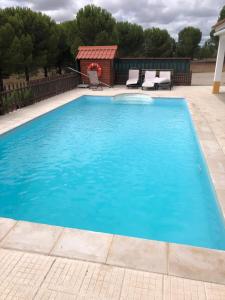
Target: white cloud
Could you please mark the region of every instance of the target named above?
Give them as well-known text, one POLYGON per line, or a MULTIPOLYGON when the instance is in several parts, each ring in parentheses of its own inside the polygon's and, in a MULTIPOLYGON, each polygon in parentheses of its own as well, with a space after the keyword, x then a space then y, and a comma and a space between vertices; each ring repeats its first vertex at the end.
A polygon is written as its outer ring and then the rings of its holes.
POLYGON ((205 39, 208 36, 212 25, 214 25, 217 20, 220 10, 224 4, 224 0, 204 0, 200 1, 194 0, 138 0, 113 0, 109 1, 105 0, 90 0, 92 1, 82 0, 79 1, 71 0, 0 0, 0 7, 3 8, 9 6, 27 6, 34 10, 43 12, 54 18, 58 23, 67 20, 72 19, 80 8, 88 4, 94 4, 102 7, 110 11, 117 20, 125 20, 139 24, 146 28, 154 26, 167 29, 172 36, 176 38, 179 31, 186 26, 194 26, 200 28, 205 39))

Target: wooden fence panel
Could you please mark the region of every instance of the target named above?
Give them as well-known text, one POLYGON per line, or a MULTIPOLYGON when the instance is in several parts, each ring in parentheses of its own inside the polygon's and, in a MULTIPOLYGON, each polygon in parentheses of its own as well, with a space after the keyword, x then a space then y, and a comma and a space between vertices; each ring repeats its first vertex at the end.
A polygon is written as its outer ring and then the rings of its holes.
POLYGON ((0 93, 0 114, 3 114, 39 101, 53 96, 75 88, 79 84, 80 80, 79 75, 75 74, 70 74, 58 76, 54 78, 47 78, 43 80, 33 81, 26 85, 23 84, 7 86, 5 90, 0 93))

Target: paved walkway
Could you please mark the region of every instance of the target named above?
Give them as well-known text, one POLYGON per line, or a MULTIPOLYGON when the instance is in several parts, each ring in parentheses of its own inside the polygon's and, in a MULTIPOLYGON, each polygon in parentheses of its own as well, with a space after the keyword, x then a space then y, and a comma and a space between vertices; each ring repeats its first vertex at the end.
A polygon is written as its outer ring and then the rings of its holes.
POLYGON ((37 254, 0 249, 0 299, 38 299, 42 300, 53 299, 69 299, 106 300, 110 299, 131 300, 190 300, 221 300, 225 299, 225 286, 221 285, 185 279, 171 276, 139 271, 96 263, 68 259, 51 256, 46 256, 37 254))

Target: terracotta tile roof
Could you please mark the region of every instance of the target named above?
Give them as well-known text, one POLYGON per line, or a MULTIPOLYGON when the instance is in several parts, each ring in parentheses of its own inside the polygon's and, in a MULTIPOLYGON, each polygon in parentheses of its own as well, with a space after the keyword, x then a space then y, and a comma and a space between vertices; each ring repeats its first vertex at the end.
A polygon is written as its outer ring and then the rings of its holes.
POLYGON ((110 46, 80 46, 78 49, 78 53, 76 59, 114 59, 116 55, 117 49, 118 48, 117 45, 114 45, 110 46))

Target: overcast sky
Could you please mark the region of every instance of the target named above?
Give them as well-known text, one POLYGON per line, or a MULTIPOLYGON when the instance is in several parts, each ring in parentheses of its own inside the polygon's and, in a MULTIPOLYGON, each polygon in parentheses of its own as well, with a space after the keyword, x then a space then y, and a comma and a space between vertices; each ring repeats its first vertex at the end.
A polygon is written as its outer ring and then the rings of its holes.
POLYGON ((91 3, 102 7, 110 11, 117 20, 124 20, 137 23, 146 28, 154 26, 167 29, 172 36, 176 38, 179 31, 186 26, 195 26, 201 29, 204 41, 208 36, 212 25, 214 25, 217 20, 220 11, 224 4, 224 0, 110 0, 92 0, 94 1, 82 0, 77 1, 75 0, 0 0, 0 7, 3 8, 10 6, 27 6, 36 11, 41 11, 55 19, 58 22, 73 19, 80 8, 91 3))

